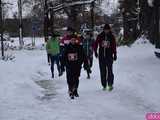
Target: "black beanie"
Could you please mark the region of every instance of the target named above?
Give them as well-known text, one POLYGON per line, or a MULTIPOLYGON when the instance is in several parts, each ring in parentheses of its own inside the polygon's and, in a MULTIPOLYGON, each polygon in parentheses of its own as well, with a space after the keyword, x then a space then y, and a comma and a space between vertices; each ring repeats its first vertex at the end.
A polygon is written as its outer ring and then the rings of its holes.
POLYGON ((105 24, 103 29, 106 30, 110 30, 111 28, 109 24, 105 24))
POLYGON ((68 26, 67 31, 74 32, 76 31, 71 27, 69 27, 68 26))

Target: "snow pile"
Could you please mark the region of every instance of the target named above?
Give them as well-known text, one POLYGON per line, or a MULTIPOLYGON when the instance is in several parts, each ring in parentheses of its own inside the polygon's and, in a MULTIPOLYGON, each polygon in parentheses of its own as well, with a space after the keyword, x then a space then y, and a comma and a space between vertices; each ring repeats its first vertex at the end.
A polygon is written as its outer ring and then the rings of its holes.
POLYGON ((154 0, 148 0, 148 2, 149 6, 153 7, 154 5, 153 4, 154 0))
POLYGON ((17 0, 2 0, 2 2, 6 3, 10 3, 6 5, 7 7, 7 16, 5 17, 9 18, 12 18, 14 14, 18 12, 17 0))
POLYGON ((145 44, 150 45, 150 41, 145 37, 147 36, 141 36, 140 38, 136 40, 134 44, 132 46, 140 45, 144 45, 145 44))
POLYGON ((160 53, 160 49, 156 49, 155 52, 160 53))
MULTIPOLYGON (((13 18, 13 14, 14 15, 18 16, 18 0, 3 0, 3 2, 7 3, 11 3, 9 4, 8 5, 7 16, 5 17, 9 18, 13 18)), ((22 13, 23 17, 25 17, 29 14, 30 14, 31 11, 33 6, 33 1, 30 1, 30 3, 24 4, 22 7, 23 11, 22 9, 22 13)))
POLYGON ((118 1, 119 0, 103 0, 102 5, 101 3, 101 8, 104 14, 109 15, 109 16, 114 13, 117 12, 118 8, 118 4, 119 6, 118 1))

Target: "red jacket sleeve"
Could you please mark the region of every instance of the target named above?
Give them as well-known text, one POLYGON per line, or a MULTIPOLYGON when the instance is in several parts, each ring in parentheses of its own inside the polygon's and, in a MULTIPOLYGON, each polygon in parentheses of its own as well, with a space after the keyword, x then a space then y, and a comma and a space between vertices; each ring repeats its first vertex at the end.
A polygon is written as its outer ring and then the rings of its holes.
POLYGON ((95 42, 93 44, 93 48, 94 52, 97 52, 98 46, 100 41, 100 37, 98 35, 97 38, 95 42))

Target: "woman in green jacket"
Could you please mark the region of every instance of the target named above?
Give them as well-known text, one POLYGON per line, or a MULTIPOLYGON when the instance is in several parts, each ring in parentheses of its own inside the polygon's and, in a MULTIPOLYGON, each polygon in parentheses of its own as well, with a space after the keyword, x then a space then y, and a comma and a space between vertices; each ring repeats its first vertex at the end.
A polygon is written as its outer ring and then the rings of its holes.
POLYGON ((60 67, 59 56, 60 50, 60 46, 58 36, 60 35, 56 34, 53 34, 50 40, 47 41, 46 49, 48 54, 50 54, 51 66, 52 79, 53 77, 54 79, 54 64, 56 61, 58 72, 59 72, 59 76, 63 75, 62 74, 60 67))

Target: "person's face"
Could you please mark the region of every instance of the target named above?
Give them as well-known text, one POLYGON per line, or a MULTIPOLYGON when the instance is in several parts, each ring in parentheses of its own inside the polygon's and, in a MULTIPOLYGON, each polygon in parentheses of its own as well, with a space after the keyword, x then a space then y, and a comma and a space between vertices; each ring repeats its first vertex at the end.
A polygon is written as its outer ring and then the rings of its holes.
POLYGON ((76 38, 72 38, 71 40, 71 44, 75 45, 76 43, 76 38))
POLYGON ((67 35, 72 35, 73 33, 74 32, 68 31, 67 30, 67 35))
POLYGON ((88 32, 86 35, 86 38, 90 38, 90 34, 88 32))
POLYGON ((107 35, 110 31, 109 29, 105 29, 104 31, 107 35))

